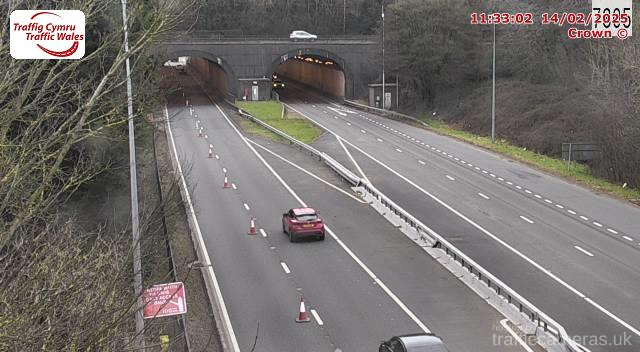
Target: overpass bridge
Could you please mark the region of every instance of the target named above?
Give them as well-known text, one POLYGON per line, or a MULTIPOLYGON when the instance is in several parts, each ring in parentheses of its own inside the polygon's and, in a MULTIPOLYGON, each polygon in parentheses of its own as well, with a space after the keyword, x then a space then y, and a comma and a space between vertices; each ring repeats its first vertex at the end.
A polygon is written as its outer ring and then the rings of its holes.
POLYGON ((367 84, 372 82, 380 75, 381 51, 380 42, 377 36, 320 36, 314 41, 301 41, 295 42, 286 37, 264 36, 228 35, 202 32, 187 34, 170 34, 159 42, 157 50, 162 62, 182 56, 188 56, 192 58, 194 66, 201 74, 220 87, 227 90, 231 94, 241 98, 250 89, 259 89, 261 98, 270 96, 272 73, 277 72, 334 95, 350 97, 360 97, 367 94, 367 84), (300 60, 300 58, 312 58, 311 62, 300 60), (330 64, 318 66, 317 62, 330 64))

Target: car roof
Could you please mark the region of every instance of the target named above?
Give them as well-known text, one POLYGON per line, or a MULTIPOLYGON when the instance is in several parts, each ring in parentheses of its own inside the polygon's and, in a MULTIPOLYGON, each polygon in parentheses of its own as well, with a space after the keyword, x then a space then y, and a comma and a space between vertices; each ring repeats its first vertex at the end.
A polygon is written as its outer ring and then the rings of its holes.
POLYGON ((312 208, 308 208, 293 208, 292 211, 293 211, 295 215, 305 215, 316 214, 316 210, 312 208))
POLYGON ((410 334, 412 335, 396 336, 396 338, 400 339, 407 349, 408 351, 425 352, 448 352, 444 344, 440 338, 434 335, 430 334, 410 334))

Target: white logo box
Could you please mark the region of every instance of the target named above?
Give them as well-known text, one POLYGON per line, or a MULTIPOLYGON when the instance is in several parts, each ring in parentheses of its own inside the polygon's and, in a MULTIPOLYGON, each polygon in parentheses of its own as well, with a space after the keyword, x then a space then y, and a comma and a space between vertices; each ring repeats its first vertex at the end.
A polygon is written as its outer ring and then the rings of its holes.
POLYGON ((85 16, 83 12, 78 10, 16 10, 10 14, 10 54, 15 59, 81 59, 85 53, 85 16))

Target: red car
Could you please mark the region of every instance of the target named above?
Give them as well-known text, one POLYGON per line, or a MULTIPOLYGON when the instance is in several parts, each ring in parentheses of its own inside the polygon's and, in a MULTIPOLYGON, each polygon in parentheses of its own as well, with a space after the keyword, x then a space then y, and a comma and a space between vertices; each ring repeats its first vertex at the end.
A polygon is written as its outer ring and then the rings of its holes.
POLYGON ((324 241, 325 237, 325 228, 322 220, 313 208, 294 208, 283 214, 282 221, 283 232, 289 236, 291 242, 295 242, 301 238, 306 237, 314 237, 324 241))

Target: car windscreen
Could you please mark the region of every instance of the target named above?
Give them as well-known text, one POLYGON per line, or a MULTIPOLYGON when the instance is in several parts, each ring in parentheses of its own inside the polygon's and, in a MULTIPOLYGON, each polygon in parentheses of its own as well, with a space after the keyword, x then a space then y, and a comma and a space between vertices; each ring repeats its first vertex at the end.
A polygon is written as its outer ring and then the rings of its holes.
POLYGON ((298 215, 296 216, 296 220, 301 221, 313 221, 318 219, 317 215, 315 214, 301 214, 303 215, 298 215))

